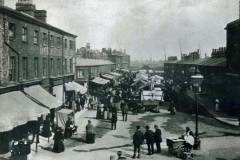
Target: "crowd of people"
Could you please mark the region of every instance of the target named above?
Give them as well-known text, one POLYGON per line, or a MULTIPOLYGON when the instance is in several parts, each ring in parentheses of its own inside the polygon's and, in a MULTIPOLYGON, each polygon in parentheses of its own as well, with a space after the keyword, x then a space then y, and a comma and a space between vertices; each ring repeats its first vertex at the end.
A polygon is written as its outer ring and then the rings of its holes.
POLYGON ((162 141, 162 135, 161 131, 158 126, 159 125, 154 125, 155 131, 155 132, 152 131, 149 126, 146 126, 145 128, 145 132, 144 134, 141 130, 141 127, 139 126, 136 127, 136 131, 133 136, 134 153, 132 158, 136 158, 136 153, 138 154, 137 157, 138 158, 140 158, 141 149, 141 145, 144 143, 144 139, 147 145, 148 151, 148 155, 153 155, 151 154, 157 153, 161 153, 161 145, 160 145, 162 141), (154 148, 154 144, 155 144, 157 149, 155 153, 155 151, 154 148))
MULTIPOLYGON (((96 109, 96 118, 109 120, 111 124, 111 130, 117 130, 117 123, 119 119, 119 113, 121 113, 122 119, 124 122, 128 120, 128 115, 131 110, 133 115, 139 114, 139 108, 141 108, 140 91, 130 85, 133 83, 134 75, 129 74, 122 78, 120 82, 118 87, 109 86, 103 90, 99 91, 98 95, 85 94, 83 95, 77 95, 76 99, 68 102, 68 108, 72 109, 76 112, 80 111, 86 108, 86 107, 90 110, 96 109)), ((141 146, 146 143, 148 150, 148 155, 152 155, 156 153, 161 153, 162 132, 158 125, 153 126, 154 132, 150 126, 145 126, 145 130, 144 133, 141 129, 141 126, 136 126, 136 130, 133 136, 133 148, 134 152, 132 158, 141 158, 141 146)), ((54 127, 54 117, 49 114, 43 122, 43 126, 41 134, 45 137, 51 137, 52 135, 51 129, 54 133, 54 138, 53 152, 59 153, 64 151, 65 148, 63 143, 64 139, 71 138, 73 133, 77 131, 77 127, 70 116, 65 123, 65 129, 57 126, 54 127)), ((95 143, 95 134, 96 136, 95 128, 89 119, 86 128, 86 143, 95 143)), ((184 138, 187 142, 185 147, 191 149, 192 144, 193 134, 188 127, 184 138)), ((169 110, 170 114, 175 115, 176 109, 173 101, 172 100, 169 106, 169 110)))

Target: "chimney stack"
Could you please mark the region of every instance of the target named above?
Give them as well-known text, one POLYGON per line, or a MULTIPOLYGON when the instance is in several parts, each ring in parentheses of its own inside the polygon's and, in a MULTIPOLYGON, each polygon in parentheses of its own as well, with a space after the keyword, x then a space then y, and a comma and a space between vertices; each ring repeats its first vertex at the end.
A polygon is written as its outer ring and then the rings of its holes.
POLYGON ((35 10, 34 15, 35 18, 43 22, 46 22, 47 20, 47 11, 45 10, 35 10))
POLYGON ((18 2, 16 4, 16 10, 20 12, 23 12, 29 15, 34 17, 34 13, 36 9, 35 5, 33 4, 32 0, 18 0, 18 2))
POLYGON ((4 6, 4 0, 0 0, 0 6, 4 6))

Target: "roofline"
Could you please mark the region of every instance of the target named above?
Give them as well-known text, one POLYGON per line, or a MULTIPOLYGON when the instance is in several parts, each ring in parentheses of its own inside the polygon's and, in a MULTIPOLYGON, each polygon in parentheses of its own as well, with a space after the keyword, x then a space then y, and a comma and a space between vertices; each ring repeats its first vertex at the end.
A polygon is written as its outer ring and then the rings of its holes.
POLYGON ((76 63, 76 67, 91 67, 100 66, 111 65, 115 65, 115 63, 111 64, 107 64, 95 65, 83 65, 85 66, 77 65, 76 63))
POLYGON ((226 25, 225 29, 229 29, 227 28, 234 26, 232 25, 237 25, 238 22, 240 25, 240 19, 238 19, 236 20, 231 22, 226 25))
POLYGON ((0 13, 10 15, 8 16, 12 16, 18 19, 25 21, 29 23, 38 25, 42 27, 44 27, 50 30, 55 30, 55 31, 60 33, 61 34, 65 34, 72 37, 77 38, 77 35, 72 34, 63 30, 53 26, 47 23, 41 21, 37 19, 26 15, 21 13, 21 12, 15 10, 11 8, 4 6, 0 6, 0 13))

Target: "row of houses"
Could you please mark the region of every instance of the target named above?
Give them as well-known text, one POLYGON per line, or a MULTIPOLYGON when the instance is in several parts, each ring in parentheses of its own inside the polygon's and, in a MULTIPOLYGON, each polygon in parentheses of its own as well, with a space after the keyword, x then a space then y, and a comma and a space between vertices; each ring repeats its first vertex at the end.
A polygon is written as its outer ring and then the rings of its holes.
POLYGON ((51 90, 51 85, 55 85, 62 83, 63 77, 68 81, 74 79, 74 58, 76 51, 76 45, 75 45, 77 36, 62 30, 47 23, 46 24, 47 14, 45 10, 36 10, 34 4, 30 3, 29 4, 23 3, 19 0, 16 6, 16 10, 9 8, 5 6, 1 6, 0 13, 0 33, 1 37, 0 44, 0 57, 1 61, 0 66, 0 78, 1 92, 7 92, 10 84, 15 91, 19 86, 30 84, 41 83, 43 87, 49 91, 51 90), (6 90, 2 89, 6 87, 6 90))
POLYGON ((17 141, 27 137, 29 133, 33 133, 38 119, 41 115, 51 114, 57 116, 57 112, 66 105, 66 101, 71 102, 76 95, 72 88, 80 91, 84 88, 84 93, 86 92, 84 87, 79 85, 79 83, 83 83, 89 80, 106 73, 111 72, 118 68, 127 68, 130 62, 130 58, 127 54, 122 52, 113 57, 116 51, 110 51, 107 57, 102 56, 102 51, 98 59, 93 57, 85 58, 78 55, 76 48, 76 35, 63 30, 47 23, 47 10, 38 10, 31 0, 18 0, 15 10, 4 5, 4 0, 0 0, 0 108, 1 110, 0 115, 1 119, 0 124, 0 154, 9 152, 9 143, 13 140, 17 141), (117 57, 121 57, 119 61, 117 57))
POLYGON ((87 43, 85 47, 81 47, 81 48, 77 50, 77 56, 78 58, 91 59, 100 59, 109 60, 115 64, 116 66, 116 68, 129 68, 130 66, 130 56, 127 54, 125 49, 123 50, 118 50, 110 48, 106 49, 107 48, 102 48, 102 50, 91 49, 91 47, 90 43, 87 43))
POLYGON ((240 32, 240 19, 237 20, 226 25, 227 37, 227 47, 221 47, 217 49, 213 49, 210 57, 200 58, 199 50, 182 56, 180 60, 177 59, 177 57, 169 57, 167 61, 164 64, 164 68, 165 80, 170 84, 174 86, 178 86, 179 88, 184 89, 191 84, 191 77, 193 74, 200 73, 205 77, 202 84, 202 90, 207 96, 210 101, 214 103, 215 99, 219 99, 221 103, 221 107, 223 111, 232 112, 240 112, 240 104, 239 100, 240 92, 240 78, 239 80, 240 72, 240 68, 239 64, 240 56, 240 46, 239 42, 240 32))

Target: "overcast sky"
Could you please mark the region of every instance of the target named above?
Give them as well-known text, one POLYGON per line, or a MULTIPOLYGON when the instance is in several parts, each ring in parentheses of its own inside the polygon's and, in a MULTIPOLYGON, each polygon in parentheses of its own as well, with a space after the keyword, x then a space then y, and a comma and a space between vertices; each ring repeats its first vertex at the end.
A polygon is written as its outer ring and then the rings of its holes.
MULTIPOLYGON (((87 42, 91 43, 92 48, 100 49, 104 47, 107 48, 126 49, 133 59, 138 59, 142 60, 151 58, 157 60, 164 58, 164 47, 168 56, 175 55, 180 55, 180 45, 183 53, 187 53, 200 48, 202 55, 209 54, 212 48, 225 46, 226 42, 226 33, 224 29, 226 24, 238 18, 238 0, 34 0, 37 9, 45 9, 49 12, 47 22, 77 35, 77 48, 84 46, 87 42)), ((15 4, 17 0, 5 0, 5 4, 10 7, 15 8, 15 4)))

